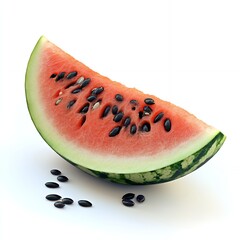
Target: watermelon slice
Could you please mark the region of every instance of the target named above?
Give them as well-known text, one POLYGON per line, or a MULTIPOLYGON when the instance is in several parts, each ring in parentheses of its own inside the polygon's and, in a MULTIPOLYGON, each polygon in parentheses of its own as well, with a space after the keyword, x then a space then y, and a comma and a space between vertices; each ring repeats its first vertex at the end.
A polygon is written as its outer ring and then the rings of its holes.
POLYGON ((41 37, 37 43, 31 55, 27 68, 25 86, 28 108, 32 119, 38 131, 45 140, 58 154, 71 163, 86 172, 92 175, 105 178, 113 182, 128 184, 146 184, 161 183, 177 179, 197 169, 210 159, 221 147, 225 139, 225 135, 215 128, 208 125, 183 109, 149 94, 145 94, 139 90, 127 87, 95 72, 50 42, 45 37, 41 37))

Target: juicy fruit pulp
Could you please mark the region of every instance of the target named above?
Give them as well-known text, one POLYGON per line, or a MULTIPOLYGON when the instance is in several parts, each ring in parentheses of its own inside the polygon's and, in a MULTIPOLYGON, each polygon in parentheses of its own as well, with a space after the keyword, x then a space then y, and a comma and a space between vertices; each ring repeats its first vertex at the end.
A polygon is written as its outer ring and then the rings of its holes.
POLYGON ((81 169, 93 175, 107 178, 114 182, 143 184, 170 181, 191 172, 203 164, 215 154, 224 142, 225 136, 216 129, 204 123, 186 111, 170 103, 151 95, 147 95, 135 89, 130 89, 95 72, 76 60, 43 37, 38 42, 30 58, 26 74, 26 94, 29 111, 36 127, 42 136, 51 147, 64 158, 81 169))

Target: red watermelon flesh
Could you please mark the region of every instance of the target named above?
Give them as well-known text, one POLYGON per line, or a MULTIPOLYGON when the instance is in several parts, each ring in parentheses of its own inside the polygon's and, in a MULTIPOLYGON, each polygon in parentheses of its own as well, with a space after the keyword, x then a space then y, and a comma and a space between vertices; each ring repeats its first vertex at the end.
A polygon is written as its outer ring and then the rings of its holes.
POLYGON ((95 72, 50 42, 42 36, 38 42, 29 61, 26 77, 26 92, 29 110, 34 123, 40 133, 52 148, 67 160, 89 170, 117 173, 135 173, 151 171, 176 163, 188 157, 204 147, 220 132, 216 129, 208 125, 185 110, 169 102, 164 101, 152 95, 146 94, 134 88, 129 88, 95 72))

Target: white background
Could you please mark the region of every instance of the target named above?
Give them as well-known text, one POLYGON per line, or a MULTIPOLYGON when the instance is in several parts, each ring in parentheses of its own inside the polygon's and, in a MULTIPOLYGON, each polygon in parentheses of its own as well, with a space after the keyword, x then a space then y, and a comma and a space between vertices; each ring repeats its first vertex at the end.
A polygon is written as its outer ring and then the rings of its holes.
POLYGON ((215 0, 130 1, 84 0, 53 1, 1 0, 0 5, 0 132, 0 236, 0 240, 25 239, 203 239, 240 239, 239 226, 240 161, 239 157, 240 129, 239 123, 240 95, 239 85, 240 71, 240 2, 231 0, 215 0), (135 87, 181 106, 193 113, 206 122, 222 130, 228 136, 224 146, 214 158, 197 171, 179 180, 166 184, 150 186, 123 186, 100 181, 83 173, 57 156, 41 138, 35 129, 30 119, 25 102, 24 86, 25 70, 31 52, 40 35, 44 35, 50 40, 96 71, 131 87, 135 87), (74 199, 76 204, 61 209, 54 208, 44 197, 52 191, 43 186, 46 181, 57 180, 49 171, 53 168, 58 168, 69 177, 69 182, 63 184, 55 192, 74 199), (146 195, 146 201, 131 208, 124 207, 121 203, 121 196, 129 191, 146 195), (76 203, 77 199, 88 199, 95 205, 90 209, 81 208, 76 203))

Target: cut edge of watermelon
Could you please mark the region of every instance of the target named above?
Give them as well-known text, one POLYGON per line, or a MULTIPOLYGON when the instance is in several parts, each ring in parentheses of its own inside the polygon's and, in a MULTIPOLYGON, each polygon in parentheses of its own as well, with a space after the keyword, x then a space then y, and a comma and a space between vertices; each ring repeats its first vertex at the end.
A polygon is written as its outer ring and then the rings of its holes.
POLYGON ((76 165, 81 166, 85 169, 102 172, 127 174, 153 171, 157 169, 161 169, 185 159, 194 154, 201 149, 202 149, 217 136, 220 132, 216 129, 212 127, 206 128, 206 130, 194 138, 190 139, 171 151, 163 152, 154 155, 150 157, 149 156, 127 157, 111 155, 108 156, 94 153, 75 145, 75 143, 66 139, 60 135, 54 127, 49 118, 45 117, 43 107, 40 103, 41 103, 40 95, 38 91, 37 81, 38 77, 37 75, 39 67, 38 62, 42 48, 48 40, 43 35, 37 43, 30 57, 26 73, 26 79, 25 88, 28 108, 34 123, 40 134, 54 151, 55 151, 64 158, 76 165))

